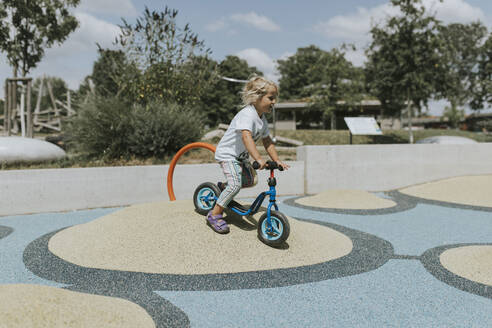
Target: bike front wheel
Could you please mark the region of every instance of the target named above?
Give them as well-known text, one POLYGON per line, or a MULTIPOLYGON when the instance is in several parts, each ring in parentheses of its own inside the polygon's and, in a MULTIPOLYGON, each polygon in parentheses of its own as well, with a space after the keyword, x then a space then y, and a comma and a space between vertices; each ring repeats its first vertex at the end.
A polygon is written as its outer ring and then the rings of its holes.
POLYGON ((258 223, 258 236, 261 241, 266 244, 273 247, 279 246, 285 242, 289 236, 290 232, 290 226, 288 221, 285 215, 280 212, 276 211, 271 211, 270 218, 270 223, 266 212, 261 217, 258 223))

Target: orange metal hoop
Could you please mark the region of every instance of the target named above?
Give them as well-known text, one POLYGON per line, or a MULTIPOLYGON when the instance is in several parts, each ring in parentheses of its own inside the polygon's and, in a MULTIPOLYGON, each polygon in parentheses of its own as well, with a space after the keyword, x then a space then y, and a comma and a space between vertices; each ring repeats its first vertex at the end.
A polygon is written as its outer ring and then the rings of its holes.
POLYGON ((195 148, 204 148, 209 150, 215 153, 216 148, 212 145, 207 143, 201 142, 196 142, 187 145, 180 149, 173 158, 170 164, 167 177, 167 184, 168 194, 171 202, 176 200, 173 189, 173 175, 174 169, 180 156, 189 150, 195 148))

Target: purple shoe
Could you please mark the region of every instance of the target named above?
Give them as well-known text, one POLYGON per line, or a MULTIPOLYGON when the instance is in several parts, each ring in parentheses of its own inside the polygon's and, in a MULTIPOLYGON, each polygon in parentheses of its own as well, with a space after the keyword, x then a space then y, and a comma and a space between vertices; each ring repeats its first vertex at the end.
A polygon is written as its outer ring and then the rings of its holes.
POLYGON ((223 217, 221 214, 213 216, 211 210, 207 215, 207 223, 214 231, 218 233, 223 234, 229 233, 229 228, 226 222, 222 219, 223 217))

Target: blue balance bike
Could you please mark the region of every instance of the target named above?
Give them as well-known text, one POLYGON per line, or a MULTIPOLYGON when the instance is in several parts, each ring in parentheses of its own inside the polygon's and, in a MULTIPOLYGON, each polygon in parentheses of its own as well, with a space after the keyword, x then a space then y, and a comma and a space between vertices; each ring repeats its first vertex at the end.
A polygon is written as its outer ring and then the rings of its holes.
MULTIPOLYGON (((259 239, 264 243, 270 246, 275 247, 284 243, 287 239, 290 233, 290 225, 285 215, 278 211, 278 207, 276 203, 276 180, 274 173, 275 168, 281 171, 284 169, 273 161, 268 161, 265 168, 270 170, 270 176, 268 180, 269 190, 264 192, 260 193, 253 203, 247 208, 233 200, 229 203, 228 208, 241 216, 252 215, 258 212, 266 196, 269 196, 269 204, 266 213, 263 214, 259 220, 257 229, 259 239), (271 210, 273 206, 275 210, 271 210)), ((193 198, 196 211, 205 216, 214 206, 221 192, 224 188, 223 184, 219 183, 219 186, 210 182, 201 183, 196 189, 193 198)), ((254 170, 259 168, 259 163, 255 161, 253 165, 254 170)))

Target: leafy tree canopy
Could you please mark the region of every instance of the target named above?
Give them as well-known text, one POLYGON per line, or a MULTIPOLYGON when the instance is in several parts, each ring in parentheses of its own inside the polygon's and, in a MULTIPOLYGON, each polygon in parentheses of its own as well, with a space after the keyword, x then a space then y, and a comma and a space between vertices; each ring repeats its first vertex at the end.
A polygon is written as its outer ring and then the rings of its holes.
POLYGON ((354 66, 351 62, 346 59, 343 49, 337 49, 335 48, 328 52, 324 51, 318 59, 318 61, 311 66, 307 72, 312 76, 313 83, 305 87, 313 96, 313 101, 325 105, 332 109, 336 107, 338 103, 342 102, 346 105, 350 106, 360 101, 364 93, 364 77, 363 70, 354 66))
POLYGON ((488 107, 492 106, 492 33, 490 33, 487 40, 484 44, 480 49, 480 53, 478 63, 478 72, 477 83, 473 99, 470 106, 474 109, 481 109, 488 105, 488 107))
POLYGON ((207 64, 208 56, 211 52, 191 29, 188 23, 183 27, 178 26, 176 20, 179 11, 166 7, 164 11, 151 11, 146 7, 143 15, 137 19, 135 24, 130 24, 124 20, 120 27, 121 33, 115 43, 121 46, 129 63, 137 68, 141 73, 138 80, 131 83, 117 82, 120 88, 124 88, 124 93, 138 102, 145 103, 158 100, 167 103, 190 104, 197 104, 211 81, 215 76, 210 73, 210 68, 207 64))
POLYGON ((446 112, 460 112, 456 110, 471 102, 480 85, 479 63, 482 50, 482 46, 486 40, 487 32, 487 28, 480 22, 469 24, 461 24, 457 23, 440 27, 440 36, 443 41, 442 54, 442 64, 445 68, 446 75, 443 83, 438 86, 438 96, 447 99, 451 105, 450 109, 446 112))
POLYGON ((17 76, 19 68, 23 77, 39 63, 44 55, 44 50, 51 47, 56 42, 61 43, 77 28, 78 23, 75 17, 70 14, 69 8, 77 6, 80 0, 38 0, 34 1, 18 0, 3 0, 0 4, 0 50, 5 53, 9 63, 12 67, 14 76, 17 76))
POLYGON ((324 51, 314 45, 303 48, 298 48, 295 54, 283 60, 278 60, 278 70, 281 76, 279 80, 279 87, 282 94, 282 98, 286 100, 293 100, 311 96, 310 95, 310 90, 304 88, 316 82, 319 82, 319 75, 312 67, 318 62, 323 55, 324 51), (315 71, 315 76, 311 75, 315 71))
POLYGON ((426 105, 436 90, 437 86, 444 83, 445 67, 442 63, 441 52, 444 43, 437 33, 441 23, 433 16, 427 14, 420 0, 391 0, 392 4, 400 9, 401 15, 389 18, 383 26, 375 26, 371 30, 373 40, 366 52, 369 60, 367 65, 366 76, 371 90, 382 102, 387 114, 395 114, 402 110, 403 104, 412 102, 419 110, 426 105))
POLYGON ((123 50, 102 49, 98 44, 98 57, 93 66, 92 73, 83 80, 75 96, 78 102, 84 102, 90 94, 104 97, 113 96, 119 96, 127 101, 131 100, 130 102, 134 100, 133 96, 124 93, 130 89, 129 86, 140 81, 140 72, 135 65, 129 63, 123 50))
POLYGON ((102 96, 117 95, 118 91, 122 89, 121 82, 127 81, 129 65, 127 65, 125 55, 122 50, 116 50, 104 49, 98 46, 98 53, 99 57, 93 65, 92 73, 90 76, 95 88, 95 92, 102 96))
POLYGON ((279 83, 282 97, 292 100, 307 98, 311 104, 310 110, 299 114, 298 118, 302 121, 309 122, 309 121, 320 122, 320 117, 325 124, 330 120, 330 112, 340 106, 353 106, 364 97, 364 73, 362 69, 355 66, 345 58, 345 47, 324 51, 315 46, 310 46, 306 48, 299 48, 294 55, 284 60, 279 60, 278 65, 281 76, 279 83))
MULTIPOLYGON (((245 84, 227 81, 220 78, 215 80, 215 83, 210 84, 210 87, 204 95, 202 99, 202 107, 207 116, 207 124, 214 127, 220 123, 229 123, 240 108, 241 102, 240 92, 245 84)), ((242 80, 246 80, 254 74, 259 75, 263 74, 254 67, 250 67, 246 61, 236 56, 227 56, 224 60, 217 65, 217 74, 222 77, 227 77, 242 80)), ((213 66, 213 62, 209 65, 213 66)))

